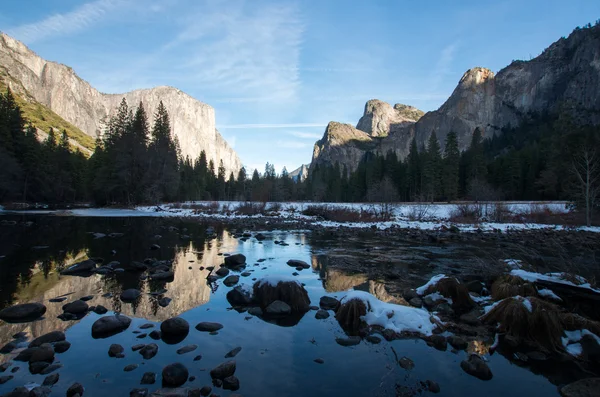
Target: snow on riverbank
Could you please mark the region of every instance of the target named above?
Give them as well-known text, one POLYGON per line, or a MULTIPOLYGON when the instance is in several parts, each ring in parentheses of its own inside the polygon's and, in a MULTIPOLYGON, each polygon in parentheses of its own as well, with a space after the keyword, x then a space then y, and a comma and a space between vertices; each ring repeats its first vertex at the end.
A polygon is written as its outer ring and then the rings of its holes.
MULTIPOLYGON (((40 210, 18 212, 26 214, 51 214, 67 216, 100 217, 162 217, 207 218, 219 220, 256 219, 277 217, 281 221, 304 221, 316 226, 329 227, 368 228, 387 229, 392 227, 403 228, 415 228, 423 230, 438 230, 442 225, 449 226, 450 216, 461 204, 435 203, 431 204, 413 203, 404 203, 391 205, 391 220, 383 222, 336 222, 323 220, 319 218, 302 214, 303 211, 312 206, 325 206, 329 209, 347 209, 355 211, 364 211, 379 212, 381 208, 380 204, 364 203, 313 203, 301 202, 269 203, 265 206, 270 215, 242 215, 234 212, 244 202, 187 202, 180 204, 163 204, 159 206, 140 206, 133 209, 99 208, 87 208, 64 211, 40 210), (416 212, 421 220, 414 220, 416 212)), ((528 223, 509 223, 481 222, 476 224, 454 224, 462 231, 499 231, 543 229, 561 230, 565 229, 594 232, 600 232, 600 227, 580 227, 576 228, 559 225, 528 223)), ((566 202, 505 202, 506 208, 513 214, 522 214, 542 208, 553 213, 568 213, 566 202)), ((484 213, 491 208, 491 204, 481 204, 484 213)), ((4 210, 3 215, 11 212, 4 210)))

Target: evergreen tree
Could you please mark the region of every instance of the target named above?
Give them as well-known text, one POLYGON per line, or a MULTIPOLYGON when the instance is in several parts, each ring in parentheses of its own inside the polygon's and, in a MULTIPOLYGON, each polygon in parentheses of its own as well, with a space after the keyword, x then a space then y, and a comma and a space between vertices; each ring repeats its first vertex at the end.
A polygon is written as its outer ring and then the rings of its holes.
POLYGON ((456 200, 458 196, 459 182, 460 151, 458 145, 457 133, 451 130, 446 137, 446 140, 443 163, 443 194, 448 201, 456 200))
POLYGON ((441 176, 442 170, 442 161, 440 145, 435 132, 432 132, 428 141, 427 151, 423 154, 425 159, 424 164, 424 176, 425 184, 424 188, 426 197, 428 201, 435 201, 441 196, 442 188, 441 190, 442 184, 441 176))
POLYGON ((415 201, 419 200, 421 191, 421 176, 422 172, 421 161, 421 157, 419 153, 417 145, 416 138, 412 139, 410 147, 409 152, 407 159, 407 171, 408 193, 408 197, 410 201, 415 201))

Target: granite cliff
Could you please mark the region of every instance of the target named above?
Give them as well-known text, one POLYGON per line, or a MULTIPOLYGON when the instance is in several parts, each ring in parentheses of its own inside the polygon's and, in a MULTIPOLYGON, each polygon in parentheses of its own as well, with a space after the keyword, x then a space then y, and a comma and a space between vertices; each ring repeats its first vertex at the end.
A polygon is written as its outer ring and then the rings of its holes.
POLYGON ((94 138, 102 133, 108 116, 115 110, 123 97, 134 108, 142 101, 148 113, 153 114, 161 99, 168 110, 171 119, 173 135, 178 138, 183 156, 197 158, 202 150, 206 152, 208 160, 214 160, 216 167, 222 159, 227 172, 237 173, 242 164, 236 153, 215 128, 215 115, 214 108, 195 99, 176 88, 163 86, 149 89, 137 90, 122 94, 109 94, 101 93, 77 75, 70 67, 41 58, 22 43, 0 32, 0 66, 2 70, 0 78, 16 92, 34 100, 47 107, 86 134, 94 138))
POLYGON ((486 138, 499 133, 505 128, 515 127, 534 117, 567 112, 577 123, 600 125, 600 24, 583 28, 577 28, 566 38, 562 38, 543 51, 541 55, 529 61, 514 61, 496 74, 487 68, 475 67, 466 72, 449 98, 439 109, 426 113, 421 118, 415 108, 402 112, 396 111, 403 105, 397 105, 393 108, 385 102, 374 100, 367 101, 364 114, 355 128, 337 123, 329 124, 322 139, 315 144, 311 166, 318 164, 333 164, 337 162, 353 171, 367 151, 383 154, 393 151, 402 159, 407 156, 411 140, 415 137, 419 146, 425 144, 432 132, 436 132, 443 149, 447 133, 454 130, 458 136, 459 146, 462 151, 468 147, 474 129, 479 127, 486 138))

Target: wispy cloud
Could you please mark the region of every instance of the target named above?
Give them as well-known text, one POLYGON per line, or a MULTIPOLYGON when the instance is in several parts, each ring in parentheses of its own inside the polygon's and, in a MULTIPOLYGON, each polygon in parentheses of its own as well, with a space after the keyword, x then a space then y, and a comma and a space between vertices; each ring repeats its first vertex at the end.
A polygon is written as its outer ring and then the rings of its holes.
POLYGON ((322 135, 323 134, 307 132, 296 131, 292 131, 288 133, 295 137, 303 139, 321 139, 322 135))
POLYGON ((223 130, 228 129, 255 129, 278 128, 303 128, 326 127, 328 123, 290 123, 288 124, 239 124, 221 125, 216 127, 223 130))
POLYGON ((455 57, 456 52, 459 46, 459 42, 453 42, 444 47, 441 52, 438 60, 435 67, 432 72, 430 89, 435 92, 439 87, 442 82, 451 72, 451 67, 455 57))
POLYGON ((300 84, 299 69, 300 53, 304 28, 298 7, 292 2, 265 3, 255 1, 231 0, 225 1, 203 2, 196 12, 190 11, 186 17, 181 20, 181 29, 177 37, 165 45, 161 51, 175 51, 184 49, 186 53, 193 55, 180 64, 179 69, 188 79, 208 90, 226 94, 234 92, 235 96, 224 101, 231 102, 256 102, 264 100, 272 101, 294 99, 300 84))
POLYGON ((104 18, 107 13, 126 3, 129 0, 98 0, 96 1, 84 4, 69 12, 61 14, 55 14, 36 22, 23 25, 8 29, 7 33, 12 36, 29 43, 55 36, 59 36, 78 32, 90 26, 104 18))
POLYGON ((312 147, 313 145, 314 144, 302 141, 288 141, 280 140, 276 142, 276 146, 280 148, 301 149, 312 147))

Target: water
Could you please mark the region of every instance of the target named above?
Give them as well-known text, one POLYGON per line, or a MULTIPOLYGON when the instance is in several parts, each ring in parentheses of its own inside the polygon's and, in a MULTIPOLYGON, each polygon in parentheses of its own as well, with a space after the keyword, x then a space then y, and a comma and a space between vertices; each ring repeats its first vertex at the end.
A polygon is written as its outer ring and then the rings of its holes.
MULTIPOLYGON (((239 345, 243 350, 235 357, 241 388, 236 392, 212 389, 221 396, 239 393, 245 396, 322 396, 343 395, 379 396, 400 395, 401 390, 417 390, 421 382, 429 379, 437 382, 444 396, 461 396, 475 393, 486 396, 558 395, 556 388, 546 377, 514 364, 501 355, 486 356, 495 378, 490 381, 481 381, 463 372, 459 365, 468 353, 435 350, 418 339, 400 340, 371 344, 363 340, 357 347, 341 347, 334 338, 345 335, 332 315, 327 320, 316 320, 314 311, 309 311, 294 326, 280 326, 231 309, 225 297, 228 288, 220 284, 210 285, 206 282, 207 270, 200 270, 201 266, 220 266, 225 252, 245 254, 251 275, 240 279, 240 284, 250 284, 266 275, 280 274, 291 276, 296 270, 285 264, 290 259, 300 259, 313 265, 311 269, 300 271, 297 279, 305 285, 312 303, 317 306, 320 297, 344 286, 343 280, 323 280, 326 260, 312 248, 320 244, 310 233, 289 231, 264 232, 268 239, 261 243, 252 238, 242 241, 231 231, 215 224, 214 238, 207 234, 207 226, 194 221, 167 220, 155 218, 83 218, 38 216, 2 218, 18 221, 16 226, 0 226, 0 301, 0 309, 17 302, 34 301, 43 302, 48 309, 43 320, 25 324, 0 324, 0 342, 3 346, 18 332, 25 331, 30 339, 54 330, 64 330, 72 348, 55 358, 65 366, 59 370, 60 380, 53 388, 53 395, 64 395, 71 384, 78 382, 86 386, 85 396, 127 395, 132 388, 148 387, 150 391, 160 388, 162 368, 169 363, 182 362, 196 379, 185 386, 198 387, 211 384, 209 371, 223 361, 226 353, 239 345), (57 268, 88 256, 125 263, 150 257, 174 260, 175 280, 170 283, 140 281, 138 273, 127 272, 109 277, 96 275, 85 278, 58 275, 57 268), (91 313, 79 321, 64 322, 58 319, 63 304, 87 295, 94 295, 89 305, 101 305, 129 316, 134 320, 126 331, 106 339, 91 339, 91 324, 101 316, 91 313), (179 315, 190 323, 190 333, 184 341, 173 345, 147 338, 137 339, 139 326, 149 322, 159 327, 162 320, 179 315), (136 343, 158 343, 159 352, 153 359, 145 360, 130 348, 136 343), (139 288, 144 294, 136 305, 123 303, 118 298, 120 291, 129 288, 139 288), (225 325, 216 336, 197 331, 193 326, 202 321, 215 321, 225 325), (108 358, 108 348, 113 342, 125 346, 125 359, 108 358), (168 289, 164 296, 174 299, 163 309, 149 292, 168 289), (409 356, 416 364, 412 371, 403 370, 396 362, 396 357, 409 356), (140 381, 144 372, 157 372, 157 384, 141 386, 140 381), (179 356, 175 350, 189 344, 199 345, 198 350, 179 356), (122 237, 95 238, 92 233, 123 233, 122 237), (49 303, 49 299, 65 295, 69 298, 64 303, 49 303), (129 364, 139 364, 138 368, 130 372, 122 371, 129 364), (105 292, 112 292, 117 298, 101 298, 105 292), (154 242, 161 246, 157 251, 149 249, 154 242), (275 240, 284 241, 287 245, 274 244, 275 240), (192 361, 198 355, 203 355, 200 361, 192 361), (324 364, 313 362, 322 357, 324 364)), ((45 375, 30 375, 26 363, 14 362, 21 369, 13 374, 8 369, 3 375, 11 374, 15 378, 0 386, 0 395, 31 382, 41 384, 45 375)), ((471 343, 470 350, 487 351, 485 343, 471 343)), ((14 355, 0 356, 0 362, 9 361, 14 355)))

